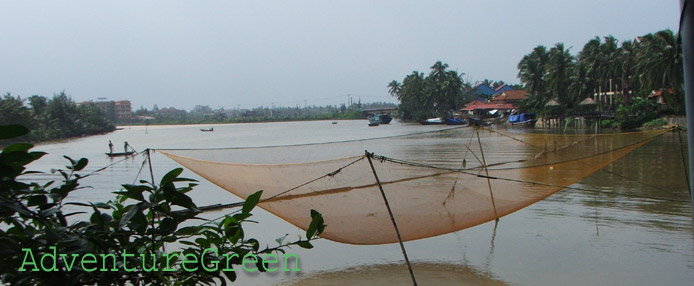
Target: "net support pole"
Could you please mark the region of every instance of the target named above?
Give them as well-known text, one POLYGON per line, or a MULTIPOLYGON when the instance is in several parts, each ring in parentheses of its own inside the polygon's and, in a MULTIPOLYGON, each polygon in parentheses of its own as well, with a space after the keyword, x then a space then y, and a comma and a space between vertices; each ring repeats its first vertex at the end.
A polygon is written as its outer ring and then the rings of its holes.
POLYGON ((406 263, 414 286, 417 286, 417 284, 415 276, 409 260, 402 239, 395 219, 391 209, 385 193, 372 161, 372 154, 367 151, 365 151, 367 158, 379 188, 381 194, 384 200, 385 205, 387 209, 393 225, 397 235, 398 240, 404 259, 406 263))
POLYGON ((495 217, 497 222, 498 222, 499 218, 495 204, 495 202, 491 184, 491 182, 487 166, 486 160, 484 156, 483 150, 479 134, 479 128, 476 128, 477 137, 483 164, 486 176, 490 194, 491 201, 493 208, 495 217))
MULTIPOLYGON (((681 13, 679 30, 681 39, 682 47, 683 68, 684 76, 684 85, 686 109, 687 129, 687 133, 689 152, 689 162, 694 162, 694 85, 694 9, 692 0, 680 0, 681 13)), ((692 219, 694 224, 694 192, 690 187, 690 196, 692 207, 692 219)), ((694 181, 694 168, 689 168, 689 182, 694 181)))
POLYGON ((151 179, 152 186, 153 185, 155 185, 153 170, 151 159, 151 149, 147 148, 149 149, 146 149, 147 155, 147 160, 148 162, 151 179))

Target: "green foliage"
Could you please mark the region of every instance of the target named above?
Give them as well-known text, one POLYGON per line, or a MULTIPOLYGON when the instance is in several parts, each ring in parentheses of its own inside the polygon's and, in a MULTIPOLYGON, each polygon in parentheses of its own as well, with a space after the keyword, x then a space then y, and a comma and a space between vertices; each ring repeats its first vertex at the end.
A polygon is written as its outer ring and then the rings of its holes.
POLYGON ((663 126, 668 124, 668 121, 662 118, 656 118, 658 119, 654 119, 643 124, 644 127, 658 127, 663 126))
MULTIPOLYGON (((620 44, 614 36, 596 37, 587 42, 575 58, 560 42, 549 50, 541 45, 534 48, 532 52, 524 56, 518 64, 518 76, 529 92, 529 97, 522 105, 522 109, 541 110, 543 105, 552 98, 558 100, 564 109, 575 107, 580 101, 597 93, 605 93, 609 91, 615 91, 620 94, 623 104, 629 104, 636 96, 646 96, 653 91, 664 91, 667 103, 674 113, 684 114, 684 94, 682 89, 683 75, 680 45, 677 44, 677 36, 670 30, 663 30, 653 34, 648 34, 631 41, 625 41, 620 44)), ((634 122, 630 119, 627 125, 631 126, 634 122)))
POLYGON ((600 127, 606 129, 616 129, 620 127, 620 123, 618 121, 610 119, 600 120, 600 127))
POLYGON ((632 103, 627 105, 622 105, 617 108, 617 114, 616 118, 620 123, 620 128, 625 129, 631 129, 639 127, 644 123, 652 120, 657 117, 657 113, 655 105, 653 102, 645 98, 636 97, 632 99, 632 103))
POLYGON ((389 93, 400 101, 399 112, 402 119, 409 120, 420 121, 431 117, 442 116, 448 116, 449 110, 457 110, 460 106, 463 95, 463 89, 464 83, 462 79, 463 74, 459 74, 455 71, 446 70, 448 65, 439 61, 431 67, 431 71, 429 75, 425 77, 423 73, 415 71, 411 74, 406 76, 401 84, 396 81, 391 81, 388 85, 389 93))
POLYGON ((12 97, 9 93, 0 99, 0 124, 15 124, 25 126, 32 131, 21 140, 38 141, 97 134, 113 131, 115 127, 107 118, 101 109, 92 104, 77 105, 72 99, 62 92, 49 99, 36 95, 31 96, 27 99, 32 108, 24 107, 24 101, 19 97, 12 97))
MULTIPOLYGON (((65 170, 53 170, 63 178, 59 184, 53 181, 43 184, 24 182, 20 177, 34 172, 26 171, 26 165, 40 158, 46 153, 30 151, 33 145, 24 143, 16 143, 5 147, 0 156, 0 282, 15 285, 207 285, 226 284, 225 279, 235 281, 235 272, 223 271, 227 266, 242 265, 244 256, 284 252, 284 248, 295 245, 311 249, 310 241, 317 238, 325 228, 322 216, 316 211, 311 211, 312 221, 304 239, 286 243, 284 237, 277 240, 277 246, 261 248, 259 240, 245 236, 243 226, 252 216, 251 211, 261 201, 262 191, 249 196, 240 210, 213 221, 199 217, 200 211, 187 193, 196 185, 194 180, 180 177, 182 169, 175 169, 164 175, 158 185, 143 180, 138 184, 124 184, 114 200, 103 203, 66 202, 74 191, 81 189, 80 180, 88 176, 80 173, 89 164, 87 159, 74 160, 67 157, 69 164, 65 170), (57 258, 53 269, 44 267, 43 256, 49 257, 57 253, 68 258, 94 256, 95 271, 83 263, 57 258), (32 271, 36 265, 21 269, 27 261, 27 248, 36 260, 38 271, 32 271), (186 261, 186 254, 201 259, 194 262, 186 261), (181 245, 177 249, 167 245, 175 242, 181 245), (201 220, 206 222, 199 226, 190 223, 201 220), (171 253, 179 254, 178 258, 169 259, 171 253), (110 259, 108 255, 114 255, 118 259, 110 259)), ((5 138, 26 134, 28 130, 15 126, 0 126, 0 133, 5 138)), ((258 255, 256 265, 259 271, 265 271, 263 259, 258 255)))

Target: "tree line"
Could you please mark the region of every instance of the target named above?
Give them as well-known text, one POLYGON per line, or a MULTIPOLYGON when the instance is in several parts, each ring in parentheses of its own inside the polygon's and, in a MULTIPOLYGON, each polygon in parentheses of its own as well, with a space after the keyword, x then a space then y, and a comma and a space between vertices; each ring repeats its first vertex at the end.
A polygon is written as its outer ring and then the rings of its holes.
POLYGON ((521 59, 518 65, 518 76, 528 92, 530 97, 524 102, 524 108, 540 112, 549 100, 553 99, 559 102, 565 111, 573 111, 581 101, 588 97, 593 98, 595 94, 605 94, 611 90, 617 95, 611 108, 633 104, 635 100, 639 105, 652 91, 662 91, 666 98, 666 102, 674 113, 684 114, 684 93, 682 88, 683 76, 681 49, 677 37, 670 29, 650 33, 632 40, 620 41, 611 35, 601 38, 597 36, 586 43, 578 54, 574 56, 560 41, 548 50, 545 46, 539 45, 521 59))
POLYGON ((38 95, 32 95, 26 99, 6 93, 0 100, 0 125, 19 124, 32 131, 21 140, 40 141, 99 134, 115 130, 114 124, 108 119, 103 111, 94 104, 77 104, 64 92, 60 92, 49 99, 38 95), (29 106, 24 105, 27 101, 29 106))
POLYGON ((462 106, 464 85, 470 86, 461 78, 464 74, 456 71, 448 70, 449 65, 438 61, 430 67, 431 71, 426 77, 422 72, 414 71, 403 79, 401 84, 395 80, 391 81, 388 85, 389 93, 393 96, 397 97, 400 102, 399 109, 400 118, 406 120, 411 120, 420 121, 431 117, 446 116, 450 110, 455 110, 457 106, 462 106))

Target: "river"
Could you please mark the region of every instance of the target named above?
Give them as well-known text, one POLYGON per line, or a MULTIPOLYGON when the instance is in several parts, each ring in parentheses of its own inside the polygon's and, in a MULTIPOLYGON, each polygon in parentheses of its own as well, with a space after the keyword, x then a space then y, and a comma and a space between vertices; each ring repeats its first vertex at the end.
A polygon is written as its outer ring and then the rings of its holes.
MULTIPOLYGON (((640 148, 575 184, 576 189, 566 189, 526 208, 504 217, 496 224, 492 222, 449 234, 404 243, 420 285, 690 285, 694 279, 694 244, 690 206, 677 133, 671 132, 658 137, 640 148), (577 189, 599 189, 605 192, 585 192, 577 189)), ((119 152, 125 140, 136 149, 243 147, 329 142, 390 136, 426 131, 445 127, 404 124, 395 121, 389 125, 370 127, 362 121, 326 121, 180 126, 127 126, 113 133, 39 145, 34 149, 50 153, 29 168, 46 172, 65 165, 64 154, 73 158, 89 157, 90 163, 87 172, 112 164, 112 166, 84 180, 83 184, 92 187, 75 193, 71 200, 98 202, 109 200, 122 184, 150 178, 149 170, 142 169, 144 156, 136 156, 125 160, 105 157, 110 139, 119 152), (200 132, 200 128, 214 127, 214 132, 200 132)), ((398 244, 359 246, 319 240, 311 250, 295 248, 289 250, 300 257, 301 273, 241 274, 238 283, 244 285, 407 285, 411 283, 398 244)), ((269 244, 285 234, 302 234, 297 228, 262 210, 256 210, 254 218, 259 224, 248 224, 248 232, 269 244)), ((238 198, 186 170, 183 176, 200 180, 200 185, 190 194, 198 205, 237 202, 238 198)), ((179 165, 156 151, 152 158, 155 179, 179 165)), ((220 216, 224 211, 214 211, 204 215, 211 218, 220 216)), ((49 180, 49 175, 34 175, 30 179, 49 180)), ((341 151, 323 147, 322 154, 341 151)), ((272 160, 259 153, 258 160, 272 160)))

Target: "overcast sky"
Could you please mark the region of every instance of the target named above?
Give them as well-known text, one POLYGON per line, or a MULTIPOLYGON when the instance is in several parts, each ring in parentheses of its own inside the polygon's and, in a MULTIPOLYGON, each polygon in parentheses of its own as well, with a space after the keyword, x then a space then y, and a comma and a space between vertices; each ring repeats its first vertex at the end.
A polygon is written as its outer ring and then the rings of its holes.
POLYGON ((54 1, 0 0, 0 92, 24 97, 36 94, 48 97, 63 90, 76 101, 93 100, 103 97, 113 100, 130 99, 134 108, 158 106, 191 109, 197 104, 228 108, 247 108, 262 105, 291 106, 339 104, 347 101, 348 95, 366 102, 395 100, 387 95, 387 84, 392 80, 400 81, 415 69, 428 74, 431 65, 440 60, 472 81, 487 79, 517 83, 517 62, 537 45, 551 46, 562 41, 575 56, 592 37, 611 35, 622 41, 668 28, 677 31, 679 18, 679 0, 593 0, 571 1, 558 0, 358 1, 94 1, 54 1))

